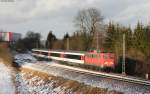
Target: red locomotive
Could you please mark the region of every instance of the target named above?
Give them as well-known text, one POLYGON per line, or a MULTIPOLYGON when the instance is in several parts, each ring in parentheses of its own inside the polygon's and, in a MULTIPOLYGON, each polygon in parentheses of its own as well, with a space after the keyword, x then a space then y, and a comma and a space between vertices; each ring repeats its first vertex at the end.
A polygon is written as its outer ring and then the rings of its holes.
POLYGON ((115 58, 114 53, 107 53, 94 51, 92 52, 87 52, 85 55, 85 59, 84 57, 85 64, 87 64, 99 66, 103 68, 104 67, 110 67, 114 68, 115 66, 115 58))
POLYGON ((68 51, 67 52, 65 51, 57 51, 45 50, 33 49, 32 52, 33 50, 33 55, 44 58, 52 59, 57 60, 70 62, 75 63, 86 64, 91 65, 98 66, 102 68, 108 67, 110 68, 114 68, 116 64, 115 60, 115 56, 114 53, 107 53, 94 51, 86 52, 74 52, 70 51, 72 52, 68 51))

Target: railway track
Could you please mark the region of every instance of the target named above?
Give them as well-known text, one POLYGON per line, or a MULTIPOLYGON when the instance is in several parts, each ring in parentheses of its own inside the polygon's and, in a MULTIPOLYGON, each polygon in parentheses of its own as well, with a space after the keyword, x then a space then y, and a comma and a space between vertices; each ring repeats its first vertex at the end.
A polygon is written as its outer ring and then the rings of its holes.
MULTIPOLYGON (((125 82, 138 84, 143 85, 150 86, 150 81, 148 80, 146 80, 130 76, 121 75, 117 74, 113 74, 100 72, 93 71, 84 69, 78 68, 73 67, 64 65, 56 64, 45 63, 44 66, 41 70, 46 70, 44 69, 52 68, 59 69, 67 71, 74 72, 82 74, 97 76, 105 78, 107 78, 115 80, 123 81, 125 82)), ((40 63, 39 63, 32 65, 29 66, 35 66, 33 67, 42 68, 40 67, 44 65, 40 63)))
MULTIPOLYGON (((128 82, 139 84, 146 85, 150 86, 150 81, 148 80, 138 78, 130 76, 124 75, 115 74, 111 73, 110 75, 110 73, 98 72, 90 70, 83 69, 79 68, 71 67, 63 65, 59 65, 55 66, 52 66, 56 68, 57 67, 62 68, 62 70, 73 71, 84 74, 92 75, 97 76, 106 77, 106 78, 118 80, 128 82)), ((64 52, 58 51, 51 51, 45 50, 33 49, 33 51, 32 55, 43 58, 50 58, 54 60, 66 61, 69 62, 78 63, 80 62, 82 64, 86 64, 85 60, 80 58, 81 59, 77 58, 79 59, 71 57, 59 57, 62 55, 64 56, 64 52), (58 55, 58 52, 60 56, 51 55, 50 57, 48 53, 57 53, 58 55), (38 52, 40 53, 37 53, 38 52)), ((65 55, 69 55, 68 54, 72 56, 73 55, 79 55, 79 58, 81 55, 81 58, 83 54, 84 56, 84 53, 77 53, 69 52, 65 52, 65 55)), ((92 62, 92 64, 96 64, 94 63, 92 62)), ((93 61, 92 58, 91 60, 93 61)))

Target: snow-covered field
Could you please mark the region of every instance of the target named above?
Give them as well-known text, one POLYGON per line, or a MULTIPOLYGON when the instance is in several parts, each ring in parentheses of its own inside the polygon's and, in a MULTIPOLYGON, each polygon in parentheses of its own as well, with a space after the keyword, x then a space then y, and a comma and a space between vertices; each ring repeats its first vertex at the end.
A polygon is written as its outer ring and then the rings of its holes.
POLYGON ((11 70, 4 65, 1 59, 0 61, 0 94, 15 94, 15 86, 12 80, 11 71, 11 70))

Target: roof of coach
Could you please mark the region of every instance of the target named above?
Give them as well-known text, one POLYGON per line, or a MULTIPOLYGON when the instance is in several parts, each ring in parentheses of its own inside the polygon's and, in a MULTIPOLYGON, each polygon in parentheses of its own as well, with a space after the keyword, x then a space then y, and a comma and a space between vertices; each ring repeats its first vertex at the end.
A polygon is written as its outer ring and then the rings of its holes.
POLYGON ((70 51, 66 50, 67 51, 63 50, 54 50, 42 49, 31 49, 34 51, 38 51, 47 52, 60 53, 70 54, 79 55, 84 55, 85 51, 76 51, 68 50, 70 51))
POLYGON ((34 51, 39 51, 46 52, 50 51, 55 53, 59 53, 63 52, 68 53, 78 53, 82 54, 87 53, 112 53, 113 55, 113 52, 110 52, 97 50, 84 51, 80 51, 68 50, 56 50, 42 49, 31 49, 34 51))

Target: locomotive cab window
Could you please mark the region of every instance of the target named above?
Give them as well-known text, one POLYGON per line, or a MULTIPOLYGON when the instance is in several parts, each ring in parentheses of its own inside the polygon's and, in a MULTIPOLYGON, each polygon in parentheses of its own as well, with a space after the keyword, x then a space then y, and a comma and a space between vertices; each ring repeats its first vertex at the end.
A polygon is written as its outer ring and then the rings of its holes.
POLYGON ((108 55, 106 54, 104 54, 104 59, 108 59, 108 55))
POLYGON ((86 54, 86 57, 91 58, 91 54, 86 54))
POLYGON ((110 54, 110 58, 113 59, 114 57, 114 55, 110 54))
POLYGON ((95 55, 91 54, 91 58, 94 58, 94 56, 95 55))
POLYGON ((97 54, 93 54, 92 57, 93 58, 97 58, 97 54))

